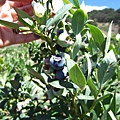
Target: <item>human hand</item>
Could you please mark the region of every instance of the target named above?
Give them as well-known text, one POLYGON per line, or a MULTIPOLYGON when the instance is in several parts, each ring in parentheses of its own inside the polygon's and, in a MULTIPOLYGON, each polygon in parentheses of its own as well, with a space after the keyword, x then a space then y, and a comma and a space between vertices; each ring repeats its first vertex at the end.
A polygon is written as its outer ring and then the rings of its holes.
MULTIPOLYGON (((0 19, 5 20, 11 22, 17 22, 17 15, 15 11, 12 7, 12 6, 17 7, 17 8, 22 10, 26 12, 30 15, 32 16, 33 14, 33 12, 31 4, 31 0, 26 0, 29 2, 18 2, 19 0, 14 0, 16 2, 10 1, 6 1, 0 8, 0 19)), ((1 25, 0 28, 0 48, 6 46, 14 44, 26 43, 37 39, 34 35, 35 34, 30 33, 32 34, 17 34, 11 29, 1 25)), ((21 1, 22 1, 24 0, 20 0, 21 1)))
MULTIPOLYGON (((8 0, 8 1, 21 2, 32 2, 32 0, 8 0)), ((0 0, 0 5, 1 7, 4 3, 5 5, 6 0, 0 0)))

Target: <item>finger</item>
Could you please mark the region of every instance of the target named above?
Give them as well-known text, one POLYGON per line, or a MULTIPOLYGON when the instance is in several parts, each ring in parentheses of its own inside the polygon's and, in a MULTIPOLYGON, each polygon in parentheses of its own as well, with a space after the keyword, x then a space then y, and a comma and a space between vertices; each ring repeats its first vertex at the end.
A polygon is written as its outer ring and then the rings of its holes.
POLYGON ((32 16, 33 14, 33 9, 31 5, 27 5, 27 6, 20 7, 19 9, 20 9, 32 16))
POLYGON ((0 48, 4 46, 2 38, 2 35, 0 31, 0 48))
POLYGON ((39 36, 35 36, 35 35, 31 33, 29 34, 16 34, 15 37, 14 44, 28 43, 29 42, 40 39, 40 37, 39 36))
POLYGON ((15 43, 14 42, 14 37, 12 29, 7 28, 2 26, 1 28, 0 26, 0 48, 5 46, 8 45, 15 43))
MULTIPOLYGON (((2 7, 5 3, 11 5, 9 6, 21 7, 26 5, 31 4, 32 0, 11 0, 13 1, 0 0, 0 7, 2 7), (16 1, 16 2, 15 3, 15 1, 16 1)), ((5 8, 10 9, 12 7, 9 8, 8 6, 5 8)))
MULTIPOLYGON (((7 12, 2 12, 4 13, 0 14, 0 18, 4 20, 12 22, 17 20, 17 14, 14 9, 11 9, 7 12)), ((30 5, 28 5, 23 7, 17 8, 22 10, 31 16, 33 15, 33 13, 32 6, 30 5)))
POLYGON ((1 7, 4 3, 5 5, 6 0, 0 0, 0 5, 1 7))
POLYGON ((17 2, 9 1, 9 5, 10 5, 12 9, 12 6, 16 7, 19 8, 17 7, 22 7, 28 5, 32 4, 30 3, 32 2, 17 2))
MULTIPOLYGON (((31 5, 27 5, 27 6, 17 8, 21 10, 22 10, 31 16, 33 15, 33 10, 31 5)), ((14 9, 12 9, 9 11, 11 14, 14 22, 15 21, 17 20, 17 14, 14 9)))
POLYGON ((41 38, 31 33, 29 34, 17 34, 12 31, 12 29, 9 29, 5 27, 0 27, 0 32, 1 30, 0 35, 0 48, 11 45, 16 44, 18 44, 27 43, 31 41, 40 39, 41 38))
POLYGON ((11 1, 17 2, 15 1, 20 2, 32 2, 32 0, 8 0, 11 1))

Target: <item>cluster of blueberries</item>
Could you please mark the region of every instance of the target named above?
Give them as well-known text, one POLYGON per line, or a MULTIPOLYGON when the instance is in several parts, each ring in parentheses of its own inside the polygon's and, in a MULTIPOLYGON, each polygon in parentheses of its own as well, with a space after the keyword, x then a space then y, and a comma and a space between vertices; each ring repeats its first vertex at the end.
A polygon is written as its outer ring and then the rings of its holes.
POLYGON ((47 58, 44 62, 44 68, 46 69, 47 68, 49 72, 53 72, 55 75, 54 79, 57 80, 63 80, 67 77, 68 71, 66 66, 65 65, 65 59, 62 55, 58 54, 57 55, 53 55, 49 58, 47 58))
MULTIPOLYGON (((47 73, 54 73, 54 78, 52 79, 59 80, 63 80, 67 77, 68 73, 68 70, 66 66, 66 62, 65 59, 62 54, 55 54, 57 55, 53 55, 49 58, 46 58, 44 61, 44 71, 45 69, 47 73)), ((59 29, 57 34, 59 37, 62 33, 63 34, 62 41, 61 39, 62 45, 56 44, 56 49, 60 52, 64 53, 66 48, 66 47, 61 46, 64 44, 62 43, 66 44, 68 43, 64 42, 66 38, 64 34, 66 34, 63 29, 59 29)))

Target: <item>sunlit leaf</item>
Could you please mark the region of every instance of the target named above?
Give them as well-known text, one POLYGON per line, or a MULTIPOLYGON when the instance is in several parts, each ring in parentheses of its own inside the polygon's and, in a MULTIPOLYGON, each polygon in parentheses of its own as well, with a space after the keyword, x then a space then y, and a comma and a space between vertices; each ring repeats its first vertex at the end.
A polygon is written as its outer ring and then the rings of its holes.
POLYGON ((63 0, 65 4, 69 4, 72 3, 68 0, 63 0))
POLYGON ((10 22, 4 20, 0 20, 0 24, 5 26, 9 28, 18 29, 20 29, 18 28, 23 26, 21 25, 16 23, 10 22))
POLYGON ((114 113, 112 114, 116 115, 116 92, 115 92, 111 103, 110 106, 110 108, 109 109, 114 113))
POLYGON ((80 95, 78 96, 77 97, 81 100, 94 100, 94 97, 92 96, 80 95))
POLYGON ((76 35, 76 40, 73 46, 73 50, 71 54, 72 55, 72 59, 74 59, 75 58, 77 54, 80 49, 80 45, 81 45, 82 38, 80 34, 76 35))
POLYGON ((99 50, 96 44, 93 39, 90 39, 88 47, 89 47, 89 50, 92 55, 93 55, 97 54, 98 50, 99 50))
POLYGON ((64 87, 60 85, 59 81, 57 80, 55 81, 49 82, 50 85, 56 88, 58 88, 63 89, 64 87))
POLYGON ((39 81, 40 79, 42 83, 46 84, 45 80, 42 75, 37 72, 33 69, 32 68, 28 68, 28 72, 33 76, 39 79, 39 81))
POLYGON ((80 8, 80 5, 78 0, 73 0, 74 4, 77 8, 80 8))
POLYGON ((87 59, 87 62, 88 66, 87 64, 88 68, 88 76, 90 76, 92 68, 92 65, 88 54, 86 52, 85 55, 87 59))
POLYGON ((71 9, 73 5, 71 4, 67 4, 65 5, 58 11, 57 12, 54 17, 49 19, 46 24, 46 30, 57 21, 63 17, 67 11, 71 9))
POLYGON ((104 53, 105 45, 105 41, 102 31, 97 27, 93 25, 89 24, 86 25, 90 28, 90 31, 94 40, 95 43, 100 50, 104 53))
POLYGON ((105 58, 104 58, 98 68, 98 81, 99 81, 101 85, 107 81, 108 79, 112 79, 111 78, 114 74, 115 69, 116 65, 116 61, 117 61, 113 51, 112 50, 107 54, 106 54, 105 58))
POLYGON ((78 9, 78 11, 77 9, 73 15, 72 20, 72 29, 75 35, 77 35, 83 28, 85 22, 87 18, 86 19, 86 15, 82 9, 78 9))
POLYGON ((16 11, 18 18, 18 19, 22 24, 27 26, 28 27, 33 28, 34 24, 34 22, 31 16, 30 16, 25 12, 19 9, 14 7, 15 12, 16 11))
POLYGON ((115 116, 115 115, 111 109, 108 113, 110 116, 112 120, 117 120, 115 116))
POLYGON ((96 99, 97 97, 98 92, 96 88, 96 87, 91 79, 88 79, 87 82, 92 94, 93 94, 96 99))
POLYGON ((86 79, 83 73, 80 68, 76 63, 69 71, 69 75, 71 80, 77 85, 80 87, 85 87, 86 83, 86 79))
POLYGON ((118 43, 116 47, 114 47, 114 45, 112 44, 111 47, 113 47, 114 49, 117 52, 117 55, 120 55, 120 40, 118 41, 118 43), (116 49, 115 48, 116 48, 116 49))
POLYGON ((105 55, 107 53, 109 49, 110 43, 112 32, 112 25, 113 21, 112 21, 109 27, 108 33, 106 41, 105 50, 105 55))
POLYGON ((67 61, 67 65, 68 71, 76 64, 75 61, 74 61, 71 59, 67 58, 66 61, 67 61))
POLYGON ((116 93, 116 113, 119 113, 120 111, 120 106, 119 108, 120 102, 120 94, 118 93, 116 93))

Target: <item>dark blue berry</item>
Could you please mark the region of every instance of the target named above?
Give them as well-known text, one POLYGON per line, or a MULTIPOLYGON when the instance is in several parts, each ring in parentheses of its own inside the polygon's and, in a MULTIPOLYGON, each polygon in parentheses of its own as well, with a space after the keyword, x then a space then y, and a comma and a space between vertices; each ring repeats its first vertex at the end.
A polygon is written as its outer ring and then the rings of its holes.
POLYGON ((59 35, 65 31, 63 29, 59 29, 58 31, 58 35, 59 35))
POLYGON ((15 76, 15 80, 20 80, 21 77, 20 74, 17 73, 15 76))
POLYGON ((88 42, 88 37, 86 37, 84 41, 87 45, 88 42))
POLYGON ((100 67, 99 66, 99 64, 96 64, 96 68, 100 67))
POLYGON ((56 70, 60 70, 64 68, 65 62, 65 58, 58 54, 57 55, 53 55, 50 59, 50 64, 52 68, 56 70))
POLYGON ((65 69, 56 71, 56 77, 55 75, 56 79, 60 80, 64 80, 67 76, 68 71, 67 68, 68 67, 64 67, 64 68, 65 69))
POLYGON ((57 44, 56 47, 57 50, 63 52, 65 52, 66 48, 67 47, 61 47, 61 46, 57 44))

